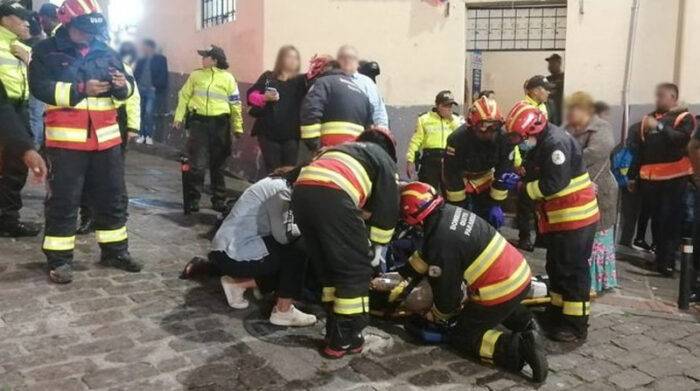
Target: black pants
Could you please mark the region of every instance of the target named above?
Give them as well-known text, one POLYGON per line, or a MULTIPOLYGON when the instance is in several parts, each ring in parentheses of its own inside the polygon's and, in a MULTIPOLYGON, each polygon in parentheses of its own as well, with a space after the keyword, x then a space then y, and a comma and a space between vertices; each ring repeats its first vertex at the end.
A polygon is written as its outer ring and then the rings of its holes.
POLYGON ((533 201, 527 196, 525 188, 524 186, 523 189, 519 194, 516 204, 516 225, 519 232, 519 240, 532 240, 532 234, 535 218, 535 209, 533 201))
POLYGON ((684 177, 674 179, 661 181, 651 181, 641 180, 640 183, 644 207, 648 209, 650 215, 653 241, 656 246, 655 256, 657 269, 675 268, 676 250, 680 244, 682 224, 684 214, 683 199, 688 178, 684 177))
POLYGON ((533 314, 520 303, 527 295, 529 287, 517 296, 503 303, 491 306, 485 306, 468 302, 460 313, 456 327, 452 334, 451 341, 459 350, 470 356, 496 365, 507 370, 518 371, 523 368, 523 360, 520 353, 519 344, 519 332, 525 331, 528 326, 533 320, 533 314), (502 332, 493 330, 501 324, 513 332, 502 332))
POLYGON ((542 238, 547 248, 546 261, 546 269, 550 282, 550 294, 552 301, 548 311, 554 327, 573 331, 580 337, 587 336, 588 318, 590 311, 590 292, 591 286, 590 271, 588 260, 592 252, 594 238, 597 228, 597 223, 574 230, 542 234, 542 238))
POLYGON ((46 148, 46 155, 49 168, 47 197, 45 205, 45 213, 46 223, 43 249, 51 268, 72 263, 74 247, 77 215, 84 189, 87 193, 90 205, 95 214, 94 218, 97 240, 101 248, 103 256, 115 256, 127 252, 128 244, 126 227, 127 209, 125 193, 124 164, 121 148, 115 147, 104 151, 79 151, 55 148, 46 148))
MULTIPOLYGON (((15 151, 8 149, 3 149, 0 153, 0 225, 5 226, 9 226, 17 224, 20 216, 19 212, 23 205, 21 196, 21 192, 25 185, 28 175, 28 170, 22 160, 22 156, 15 151)), ((29 124, 29 115, 28 108, 26 103, 16 104, 16 110, 21 119, 27 133, 32 136, 29 124)))
POLYGON ((268 174, 276 169, 285 166, 296 166, 299 150, 299 140, 286 140, 280 141, 272 140, 259 136, 258 141, 268 174))
POLYGON ((188 121, 189 137, 187 143, 187 151, 191 169, 186 178, 184 185, 185 199, 188 204, 199 204, 204 185, 206 170, 209 169, 210 173, 212 195, 211 199, 212 203, 225 201, 225 184, 223 168, 226 161, 231 152, 231 146, 230 121, 228 116, 210 117, 196 116, 188 121))
MULTIPOLYGON (((373 273, 371 263, 367 229, 361 217, 361 212, 346 193, 340 190, 318 186, 299 186, 294 189, 292 197, 292 208, 305 243, 312 267, 323 287, 322 298, 328 312, 327 330, 344 330, 343 335, 359 335, 368 322, 367 315, 369 308, 369 286, 373 273), (334 327, 341 322, 339 329, 334 327)), ((334 339, 332 331, 329 338, 334 339)))
POLYGON ((253 278, 261 291, 265 293, 275 291, 280 298, 292 298, 297 299, 301 297, 307 265, 307 257, 298 242, 286 245, 280 244, 271 237, 265 237, 263 239, 270 255, 258 261, 239 261, 229 258, 225 252, 215 251, 209 253, 209 260, 220 274, 230 276, 234 278, 253 278))
POLYGON ((420 162, 420 167, 418 174, 419 181, 429 184, 435 188, 440 193, 442 178, 442 172, 443 150, 423 150, 420 162))

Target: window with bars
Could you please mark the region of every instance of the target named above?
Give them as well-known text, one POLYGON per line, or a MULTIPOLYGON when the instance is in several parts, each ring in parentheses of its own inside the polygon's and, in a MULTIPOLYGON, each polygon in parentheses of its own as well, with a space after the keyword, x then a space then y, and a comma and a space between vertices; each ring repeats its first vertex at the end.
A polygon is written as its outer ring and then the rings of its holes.
POLYGON ((201 0, 201 27, 202 29, 230 22, 235 21, 236 5, 236 0, 201 0))
POLYGON ((566 33, 566 7, 526 7, 522 8, 468 8, 467 43, 467 50, 502 51, 564 50, 566 33))

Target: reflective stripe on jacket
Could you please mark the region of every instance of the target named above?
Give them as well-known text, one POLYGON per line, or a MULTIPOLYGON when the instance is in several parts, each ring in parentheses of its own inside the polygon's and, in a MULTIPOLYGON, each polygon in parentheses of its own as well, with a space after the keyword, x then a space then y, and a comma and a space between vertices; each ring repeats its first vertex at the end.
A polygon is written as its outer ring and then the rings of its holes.
POLYGON ((439 149, 444 150, 447 144, 447 138, 460 126, 464 123, 464 119, 460 116, 455 114, 449 119, 444 119, 434 110, 421 114, 418 118, 415 131, 410 141, 406 157, 408 162, 414 162, 416 153, 424 149, 439 149))
POLYGON ((12 46, 18 46, 31 54, 31 48, 21 43, 16 35, 4 27, 0 26, 0 79, 3 83, 7 92, 8 98, 16 100, 24 100, 28 99, 29 93, 27 71, 26 65, 11 53, 12 46))
POLYGON ((526 95, 521 102, 525 103, 534 107, 538 109, 544 114, 545 118, 548 118, 549 115, 546 103, 539 103, 532 98, 528 95, 526 95))
MULTIPOLYGON (((139 91, 135 82, 135 87, 132 96, 125 101, 116 101, 117 107, 125 106, 126 112, 126 124, 127 128, 139 132, 141 125, 141 99, 139 91)), ((128 74, 133 76, 133 71, 129 66, 125 64, 125 69, 128 74)))
POLYGON ((538 194, 537 182, 527 183, 527 191, 529 196, 534 199, 544 198, 537 208, 538 221, 540 232, 544 233, 556 231, 572 230, 587 226, 598 221, 600 217, 596 194, 588 172, 572 179, 567 187, 554 195, 543 197, 541 193, 538 194))
MULTIPOLYGON (((689 157, 683 156, 681 159, 670 162, 650 163, 641 165, 639 172, 639 179, 654 181, 666 180, 693 175, 694 171, 689 157)), ((686 111, 677 115, 673 121, 672 126, 675 129, 679 128, 687 116, 692 119, 692 129, 695 129, 695 122, 690 113, 686 111)), ((646 142, 646 129, 649 114, 642 119, 639 129, 639 136, 642 142, 646 142)), ((662 120, 666 115, 657 117, 658 120, 662 120)))
POLYGON ((233 132, 243 133, 242 105, 237 83, 233 75, 225 70, 214 67, 207 69, 198 69, 191 73, 187 81, 180 91, 178 103, 174 118, 176 122, 182 122, 188 112, 194 113, 201 116, 214 117, 225 115, 230 115, 233 132))

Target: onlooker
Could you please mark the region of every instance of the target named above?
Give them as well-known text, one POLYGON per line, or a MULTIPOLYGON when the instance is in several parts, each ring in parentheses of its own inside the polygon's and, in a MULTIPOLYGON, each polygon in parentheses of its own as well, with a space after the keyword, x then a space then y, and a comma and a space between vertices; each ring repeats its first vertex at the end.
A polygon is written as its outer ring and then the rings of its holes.
POLYGON ((119 55, 125 65, 129 66, 133 70, 138 60, 138 52, 136 46, 133 42, 129 41, 124 41, 120 46, 119 51, 119 55))
POLYGON ((152 139, 155 125, 154 120, 154 116, 157 105, 157 95, 167 92, 169 78, 167 60, 165 56, 156 53, 156 45, 154 41, 146 38, 142 43, 141 48, 141 57, 137 62, 134 71, 134 76, 139 89, 141 100, 141 115, 142 121, 139 140, 137 138, 137 143, 153 144, 152 139))
POLYGON ((600 118, 604 120, 609 122, 610 114, 610 107, 606 102, 600 101, 596 101, 595 104, 595 114, 600 118))
POLYGON ((375 61, 367 61, 363 60, 359 62, 359 67, 358 72, 370 78, 374 82, 376 83, 376 78, 381 74, 381 70, 379 64, 375 61))
POLYGON ((492 90, 483 90, 485 91, 480 92, 478 96, 478 100, 479 99, 483 97, 487 97, 488 99, 495 100, 495 92, 492 90))
POLYGON ((300 133, 300 113, 301 105, 305 92, 305 78, 303 74, 299 74, 300 68, 300 54, 294 46, 289 45, 280 48, 273 71, 267 71, 262 74, 257 81, 248 91, 249 114, 256 118, 252 133, 253 136, 257 136, 267 171, 271 172, 280 167, 296 165, 298 156, 300 133))
POLYGON ((656 269, 665 276, 673 277, 675 264, 675 254, 680 241, 682 220, 684 211, 681 207, 686 183, 693 172, 691 162, 687 155, 687 145, 691 135, 695 128, 695 120, 685 107, 679 106, 678 101, 679 91, 677 85, 670 83, 662 83, 656 87, 656 110, 643 118, 639 130, 631 134, 630 147, 634 153, 630 169, 628 186, 631 192, 639 190, 642 196, 642 208, 647 208, 651 216, 653 242, 656 246, 656 269))
POLYGON ((610 123, 595 115, 595 105, 591 96, 584 92, 576 92, 567 99, 566 106, 566 122, 564 129, 572 135, 581 145, 586 166, 591 179, 595 183, 597 197, 601 218, 598 231, 595 236, 592 253, 589 262, 591 272, 592 290, 599 292, 617 287, 617 279, 615 265, 614 227, 617 213, 617 184, 610 168, 610 155, 615 145, 612 127, 610 123))
POLYGON ((39 11, 39 20, 42 28, 47 37, 53 37, 61 24, 58 18, 57 13, 59 7, 50 3, 42 5, 39 11))
POLYGON ((694 281, 693 292, 691 296, 691 300, 696 301, 700 301, 700 217, 700 133, 696 130, 691 139, 688 146, 688 154, 691 160, 694 170, 694 174, 691 181, 695 188, 694 199, 693 201, 694 205, 693 215, 694 219, 693 228, 693 247, 694 249, 693 256, 695 276, 694 281))
POLYGON ((374 125, 388 126, 388 116, 386 108, 377 86, 371 78, 359 73, 359 55, 357 49, 349 45, 344 45, 338 50, 337 59, 339 66, 343 73, 351 77, 353 81, 367 96, 373 108, 373 117, 374 125))
POLYGON ((555 53, 545 59, 548 63, 548 70, 550 74, 547 79, 552 85, 547 103, 549 114, 549 121, 557 125, 561 125, 562 121, 562 117, 564 84, 564 73, 562 69, 562 57, 558 54, 555 53))

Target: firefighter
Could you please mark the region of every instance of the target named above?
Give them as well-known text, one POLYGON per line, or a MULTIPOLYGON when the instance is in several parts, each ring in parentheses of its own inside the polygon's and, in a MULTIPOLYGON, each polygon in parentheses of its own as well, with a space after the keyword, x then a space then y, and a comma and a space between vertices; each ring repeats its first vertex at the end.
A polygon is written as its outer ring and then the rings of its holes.
POLYGON ((476 101, 470 110, 467 122, 448 137, 443 168, 446 192, 448 202, 465 207, 469 206, 472 211, 498 228, 503 224, 504 217, 500 204, 507 196, 506 181, 517 181, 518 176, 511 172, 513 168, 514 149, 502 129, 503 119, 501 112, 495 100, 483 97, 476 101))
MULTIPOLYGON (((495 228, 475 214, 457 206, 445 204, 443 198, 429 185, 419 182, 413 182, 401 188, 401 216, 403 221, 412 226, 420 226, 425 233, 421 248, 413 254, 400 273, 407 281, 428 276, 433 295, 433 306, 425 317, 430 323, 447 324, 456 323, 449 331, 447 341, 464 353, 516 373, 527 363, 532 368, 532 379, 536 382, 542 382, 546 379, 548 368, 546 357, 536 337, 536 324, 531 312, 520 303, 528 294, 531 280, 531 271, 524 257, 498 233, 495 228), (466 284, 468 297, 466 303, 462 304, 464 297, 461 284, 466 284), (513 332, 505 332, 494 330, 500 323, 513 332)), ((406 283, 399 285, 399 291, 406 283)))
POLYGON ((678 105, 678 87, 670 83, 663 83, 656 87, 656 110, 644 117, 637 131, 631 134, 630 143, 633 158, 628 175, 629 179, 628 188, 631 192, 640 191, 642 198, 642 208, 648 208, 651 217, 653 242, 656 246, 655 259, 657 271, 666 276, 672 277, 674 273, 675 253, 680 243, 683 212, 682 201, 688 179, 694 173, 685 149, 696 126, 694 117, 687 109, 678 105))
MULTIPOLYGON (((4 85, 8 98, 21 120, 25 125, 20 129, 31 134, 29 123, 27 67, 29 60, 31 49, 19 41, 30 37, 27 22, 29 16, 28 12, 17 3, 0 5, 0 80, 4 85)), ((22 156, 17 154, 17 150, 8 149, 0 152, 0 236, 9 237, 25 237, 38 235, 40 229, 32 224, 19 221, 22 204, 21 192, 26 182, 28 171, 22 160, 22 156)))
POLYGON ((326 328, 326 344, 323 354, 330 358, 339 358, 348 353, 358 353, 362 351, 364 340, 362 333, 368 322, 369 300, 369 284, 373 275, 373 266, 378 266, 381 255, 381 248, 391 240, 399 215, 399 195, 397 181, 395 142, 392 135, 381 128, 376 127, 361 134, 355 142, 325 149, 307 166, 303 168, 295 184, 292 197, 292 209, 305 242, 314 269, 323 287, 322 298, 327 315, 326 328))
POLYGON ((520 102, 509 113, 505 122, 511 142, 518 145, 523 141, 533 146, 528 155, 526 180, 519 183, 526 189, 521 193, 535 203, 538 220, 538 230, 547 249, 546 268, 551 284, 551 305, 547 308, 549 337, 555 341, 570 342, 586 340, 590 305, 589 299, 591 283, 588 260, 592 251, 593 241, 600 215, 598 208, 595 189, 588 175, 579 143, 561 128, 548 123, 543 113, 529 104, 520 102))
POLYGON ((459 115, 453 112, 454 107, 458 105, 451 91, 445 90, 439 92, 435 99, 435 107, 430 111, 421 114, 418 118, 415 131, 410 141, 406 157, 407 161, 407 169, 406 173, 409 179, 414 177, 416 169, 416 155, 420 154, 420 169, 418 173, 419 180, 429 184, 437 189, 441 189, 442 167, 442 162, 448 136, 464 123, 464 119, 459 115))
POLYGON ((183 184, 186 214, 199 211, 199 204, 204 185, 206 171, 209 167, 212 193, 212 209, 221 212, 225 210, 225 183, 223 171, 224 164, 231 152, 232 136, 239 139, 243 134, 242 105, 236 80, 232 74, 226 71, 229 67, 224 50, 214 45, 205 50, 199 50, 198 54, 202 57, 202 68, 194 71, 180 91, 173 126, 177 131, 181 128, 186 116, 186 126, 189 131, 189 137, 187 143, 187 152, 191 169, 183 184))
POLYGON ((121 140, 117 119, 115 99, 125 100, 134 92, 133 78, 126 75, 124 67, 117 54, 97 37, 105 33, 107 23, 96 0, 66 0, 57 13, 63 25, 54 36, 36 45, 29 69, 30 88, 33 95, 47 104, 45 120, 46 155, 50 164, 49 189, 45 207, 46 226, 43 246, 49 265, 49 278, 56 283, 68 283, 72 281, 72 265, 75 240, 77 213, 85 184, 95 210, 95 224, 97 240, 101 248, 101 264, 133 272, 140 272, 142 265, 128 253, 127 216, 127 204, 125 200, 124 162, 120 148, 121 140))
POLYGON ((321 56, 313 58, 307 77, 311 86, 302 103, 300 115, 301 119, 301 138, 312 152, 322 147, 334 146, 344 143, 354 141, 364 130, 373 123, 373 110, 369 99, 365 94, 353 81, 352 77, 333 67, 330 56, 321 56))

